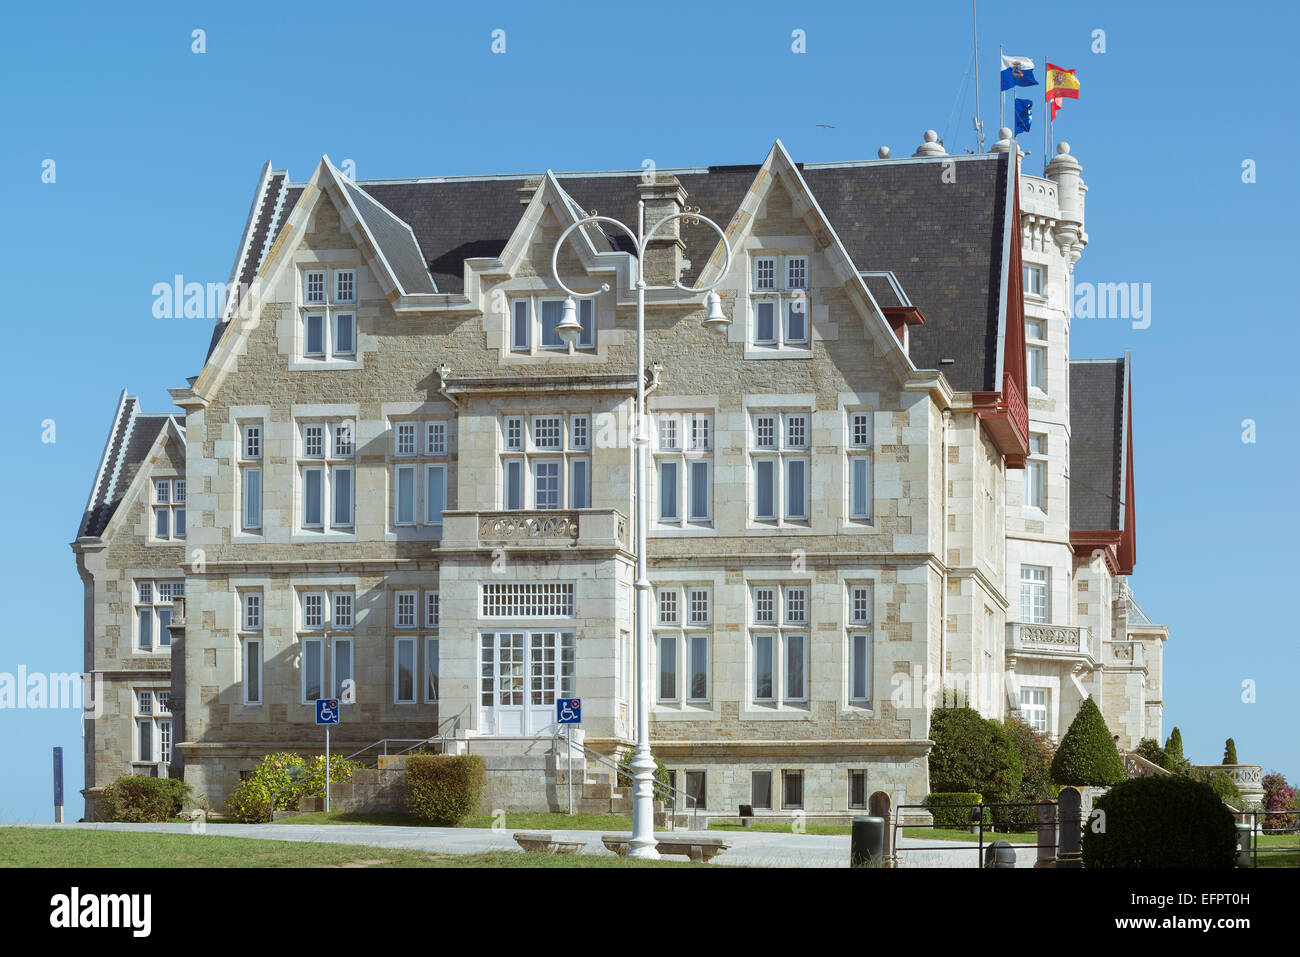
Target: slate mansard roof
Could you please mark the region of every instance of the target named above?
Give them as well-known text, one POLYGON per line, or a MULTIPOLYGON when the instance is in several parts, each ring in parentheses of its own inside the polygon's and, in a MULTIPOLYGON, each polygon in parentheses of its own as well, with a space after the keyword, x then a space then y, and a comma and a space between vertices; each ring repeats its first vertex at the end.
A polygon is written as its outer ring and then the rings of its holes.
POLYGON ((170 419, 183 437, 184 433, 184 420, 178 416, 165 413, 145 413, 141 411, 138 398, 130 395, 124 390, 120 397, 106 444, 96 474, 92 488, 76 537, 98 537, 103 533, 160 434, 170 419))
POLYGON ((1125 483, 1128 470, 1129 387, 1130 361, 1127 355, 1122 359, 1072 360, 1069 365, 1071 442, 1070 447, 1070 525, 1072 529, 1096 531, 1122 531, 1125 523, 1125 483))
MULTIPOLYGON (((1002 259, 1011 207, 1008 152, 965 156, 940 156, 830 164, 796 164, 814 197, 860 272, 890 272, 927 321, 910 331, 910 356, 918 368, 941 369, 956 391, 997 391, 997 344, 1002 302, 1002 259), (950 162, 955 165, 955 177, 942 175, 950 162)), ((349 182, 348 194, 406 292, 464 293, 464 260, 500 255, 524 213, 520 190, 539 179, 541 174, 501 176, 349 182)), ((235 277, 246 284, 252 280, 302 192, 302 184, 289 184, 287 172, 271 170, 269 163, 263 170, 236 261, 235 277)), ((676 177, 687 193, 687 202, 724 226, 731 221, 761 168, 758 164, 659 171, 676 177)), ((620 172, 556 174, 561 187, 580 206, 634 225, 642 170, 620 172)), ((687 256, 692 262, 684 281, 693 279, 713 251, 711 235, 702 227, 688 239, 687 256)), ((224 328, 219 322, 209 349, 210 356, 224 328)), ((868 283, 874 294, 882 283, 868 283)), ((620 236, 613 245, 627 248, 620 236)))

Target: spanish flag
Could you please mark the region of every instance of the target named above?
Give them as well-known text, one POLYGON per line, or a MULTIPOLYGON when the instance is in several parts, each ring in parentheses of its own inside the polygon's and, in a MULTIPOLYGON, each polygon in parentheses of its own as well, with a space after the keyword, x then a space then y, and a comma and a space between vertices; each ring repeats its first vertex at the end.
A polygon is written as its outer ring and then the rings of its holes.
POLYGON ((1051 118, 1054 119, 1061 105, 1063 98, 1068 97, 1077 99, 1079 95, 1080 84, 1073 69, 1066 70, 1047 62, 1046 100, 1051 104, 1051 118))

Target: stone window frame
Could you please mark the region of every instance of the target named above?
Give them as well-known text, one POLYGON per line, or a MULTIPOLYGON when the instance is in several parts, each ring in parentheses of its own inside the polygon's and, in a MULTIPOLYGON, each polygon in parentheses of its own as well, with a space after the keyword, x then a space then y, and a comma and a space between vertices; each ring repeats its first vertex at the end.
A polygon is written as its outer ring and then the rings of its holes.
POLYGON ((151 476, 150 485, 151 492, 150 499, 151 507, 148 538, 150 543, 171 544, 185 541, 185 531, 177 535, 178 519, 181 526, 186 525, 186 478, 172 475, 151 476), (158 517, 163 514, 167 515, 168 535, 158 536, 158 517), (165 487, 166 493, 160 492, 165 487))
POLYGON ((132 711, 134 730, 132 749, 133 763, 151 766, 170 764, 174 746, 174 717, 170 705, 170 691, 154 688, 137 687, 132 689, 132 711), (141 734, 146 726, 149 730, 150 758, 145 758, 140 752, 141 734), (141 705, 146 696, 149 704, 147 709, 141 705), (164 724, 167 731, 164 739, 164 724))
POLYGON ((804 769, 781 769, 781 806, 783 810, 788 809, 795 810, 804 808, 806 803, 806 777, 804 769), (790 783, 797 781, 798 791, 798 801, 790 801, 789 796, 790 783))
POLYGON ((388 531, 431 529, 440 530, 443 526, 443 513, 449 508, 455 451, 456 421, 454 416, 393 415, 388 418, 389 443, 389 465, 387 469, 391 507, 386 510, 388 531), (411 522, 399 521, 401 473, 408 470, 412 473, 411 522), (441 499, 435 513, 430 510, 430 474, 441 472, 441 499), (411 444, 408 451, 400 444, 402 434, 408 426, 411 430, 411 444))
MULTIPOLYGON (((746 667, 747 706, 754 710, 807 712, 811 704, 811 637, 814 631, 810 606, 807 622, 798 624, 787 623, 785 619, 785 583, 771 583, 761 582, 754 585, 758 588, 781 586, 778 621, 772 624, 749 621, 746 667), (758 643, 764 637, 772 640, 772 697, 759 697, 757 681, 758 643), (789 649, 790 639, 799 639, 802 643, 802 667, 803 695, 787 694, 789 649)), ((811 583, 801 582, 794 586, 806 589, 811 606, 811 583)))
POLYGON ((859 809, 865 809, 869 806, 870 796, 868 769, 864 768, 847 768, 848 782, 847 806, 850 810, 859 809), (860 802, 855 803, 854 794, 854 778, 860 774, 862 796, 860 802))
POLYGON ((1046 433, 1030 432, 1029 437, 1029 452, 1026 459, 1023 506, 1040 515, 1047 515, 1049 440, 1046 433))
POLYGON ((874 611, 875 588, 873 581, 850 580, 845 582, 846 609, 845 616, 845 700, 849 708, 859 710, 872 710, 874 706, 873 684, 875 675, 874 662, 875 643, 874 626, 874 611), (863 639, 865 659, 865 695, 855 694, 859 638, 863 639), (865 608, 865 615, 858 614, 858 608, 865 608))
POLYGON ((296 288, 297 318, 294 348, 295 363, 308 367, 318 364, 327 367, 356 367, 360 355, 359 342, 359 268, 353 264, 343 265, 331 262, 298 263, 296 288), (308 353, 309 322, 317 316, 320 320, 321 351, 308 353), (347 318, 351 321, 351 350, 338 350, 340 320, 347 318), (338 296, 341 277, 350 274, 352 278, 352 298, 345 301, 338 296), (322 276, 321 299, 309 299, 309 286, 312 276, 322 276))
POLYGON ((357 426, 354 417, 300 416, 294 418, 296 493, 294 534, 299 535, 329 534, 351 536, 356 534, 356 464, 357 426), (320 472, 320 522, 308 524, 306 512, 307 473, 314 471, 320 472), (336 497, 338 478, 343 472, 349 475, 348 522, 338 522, 336 497), (308 432, 319 428, 319 454, 309 454, 308 432))
POLYGON ((713 584, 705 582, 677 582, 655 587, 655 607, 652 644, 653 648, 654 706, 674 709, 710 709, 712 704, 714 675, 712 658, 714 650, 713 621, 713 584), (664 697, 660 664, 665 646, 670 644, 673 648, 674 662, 673 676, 674 694, 664 697), (692 695, 696 674, 691 653, 700 641, 704 647, 704 696, 692 695), (704 612, 702 616, 696 613, 699 595, 704 595, 704 612), (675 614, 670 618, 663 616, 669 605, 675 614))
POLYGON ((184 597, 184 579, 164 579, 142 578, 132 580, 132 654, 171 654, 171 635, 167 626, 171 621, 174 597, 184 597), (141 646, 141 616, 147 609, 150 617, 150 643, 148 647, 141 646), (166 625, 163 617, 165 611, 166 625))
POLYGON ((1045 395, 1049 392, 1050 378, 1048 363, 1049 352, 1048 323, 1045 318, 1025 317, 1026 359, 1026 383, 1029 390, 1045 395), (1039 384, 1034 382, 1034 372, 1036 368, 1041 372, 1039 384), (1035 326, 1041 326, 1042 336, 1032 335, 1035 326))
POLYGON ((1040 299, 1045 299, 1046 277, 1046 268, 1040 264, 1026 262, 1022 264, 1022 290, 1024 295, 1040 299), (1030 276, 1033 276, 1035 281, 1031 283, 1030 276))
POLYGON ((1051 590, 1052 578, 1050 566, 1021 563, 1019 573, 1021 622, 1033 624, 1047 624, 1051 622, 1052 610, 1051 590), (1037 607, 1038 603, 1034 596, 1040 589, 1043 599, 1042 603, 1043 609, 1042 616, 1038 617, 1037 607), (1028 574, 1030 570, 1044 572, 1041 578, 1028 574))
POLYGON ((263 466, 265 442, 265 427, 262 418, 236 421, 237 440, 236 459, 237 474, 235 511, 239 530, 241 534, 260 535, 264 530, 263 504, 265 487, 263 466), (250 523, 249 506, 250 502, 249 485, 251 473, 257 476, 257 520, 255 524, 250 523))
POLYGON ((592 424, 594 414, 590 409, 565 409, 540 411, 508 410, 498 414, 498 488, 500 509, 506 511, 554 511, 592 507, 592 424), (553 508, 537 509, 536 463, 558 463, 558 505, 553 508), (555 447, 536 445, 538 420, 559 420, 559 445, 555 447), (575 499, 575 491, 580 485, 575 480, 575 467, 585 470, 582 486, 586 495, 575 499), (585 422, 582 444, 575 444, 575 419, 585 422), (517 467, 518 489, 513 488, 512 466, 517 467), (518 494, 518 505, 511 505, 514 492, 518 494))
POLYGON ((748 457, 747 484, 749 493, 748 522, 751 526, 769 528, 811 528, 811 511, 813 411, 811 407, 788 408, 752 406, 747 408, 746 441, 748 457), (790 514, 788 490, 790 462, 803 462, 803 514, 790 514), (772 514, 759 514, 759 465, 772 464, 772 514), (789 422, 800 418, 804 420, 804 445, 790 444, 789 422), (765 431, 763 423, 770 419, 771 444, 758 444, 765 431))
POLYGON ((745 338, 747 354, 769 352, 775 355, 809 355, 811 350, 811 296, 812 256, 810 251, 762 250, 750 253, 750 267, 748 271, 749 323, 745 338), (773 336, 759 338, 759 305, 772 303, 773 336), (791 311, 800 306, 803 318, 803 337, 790 336, 791 311), (772 264, 771 285, 760 284, 760 275, 765 264, 772 264), (802 285, 794 283, 795 266, 802 261, 802 285))
POLYGON ((318 642, 320 650, 320 685, 321 697, 343 697, 340 690, 341 681, 350 678, 355 682, 353 633, 356 619, 356 593, 354 588, 314 585, 296 587, 295 617, 297 641, 299 645, 300 704, 311 705, 316 699, 307 697, 306 646, 307 642, 318 642), (349 665, 344 679, 337 672, 337 655, 340 644, 347 644, 349 665), (319 601, 319 620, 314 622, 308 617, 309 606, 313 597, 319 601), (346 622, 339 623, 339 598, 346 598, 349 611, 346 622), (343 635, 335 635, 335 631, 343 631, 343 635))
POLYGON ((773 770, 752 769, 750 773, 750 807, 755 810, 774 810, 774 800, 775 776, 773 770), (760 775, 766 775, 766 786, 767 794, 766 803, 759 803, 756 797, 757 792, 755 786, 760 775))
POLYGON ((653 479, 649 504, 651 512, 650 531, 715 528, 716 516, 714 503, 715 481, 715 435, 713 410, 697 409, 675 409, 655 411, 652 418, 653 435, 652 439, 653 479), (674 467, 674 485, 675 516, 663 516, 664 468, 666 464, 674 467), (698 477, 697 465, 703 465, 706 488, 704 516, 699 516, 694 508, 698 477))
POLYGON ((855 527, 871 527, 874 523, 874 480, 875 476, 874 457, 874 408, 854 405, 846 407, 844 452, 845 462, 845 508, 846 524, 855 527), (865 462, 866 509, 865 514, 858 514, 855 507, 856 469, 859 462, 865 462))
POLYGON ((1046 686, 1030 685, 1021 685, 1019 692, 1019 707, 1025 722, 1045 735, 1050 732, 1051 705, 1051 688, 1046 686), (1025 699, 1026 693, 1034 693, 1041 692, 1043 698, 1041 706, 1034 704, 1027 704, 1025 699), (1039 712, 1041 707, 1042 727, 1035 722, 1033 715, 1039 712))
POLYGON ((236 592, 236 640, 239 656, 239 661, 236 676, 240 683, 240 701, 246 707, 261 707, 265 700, 264 674, 265 670, 265 595, 261 589, 241 589, 236 592), (247 678, 250 649, 255 646, 257 650, 256 662, 257 668, 256 687, 258 694, 254 700, 250 698, 247 678))
POLYGON ((597 345, 597 311, 594 297, 585 297, 576 300, 579 322, 585 326, 572 347, 562 340, 555 344, 544 345, 542 341, 544 333, 542 323, 545 303, 557 303, 562 311, 556 325, 562 320, 565 296, 546 291, 537 291, 525 294, 519 293, 507 297, 506 354, 516 356, 570 355, 595 353, 597 345), (520 305, 526 309, 524 336, 520 337, 520 305), (584 312, 588 318, 584 324, 584 312))

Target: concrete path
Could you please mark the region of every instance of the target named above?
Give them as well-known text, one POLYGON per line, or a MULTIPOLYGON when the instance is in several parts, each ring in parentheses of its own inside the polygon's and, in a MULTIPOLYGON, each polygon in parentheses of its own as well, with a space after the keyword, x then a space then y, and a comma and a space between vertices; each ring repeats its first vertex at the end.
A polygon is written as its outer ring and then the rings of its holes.
MULTIPOLYGON (((244 838, 342 844, 454 854, 471 854, 489 851, 520 850, 513 838, 514 828, 498 831, 487 829, 352 825, 220 824, 206 824, 206 834, 244 838)), ((713 860, 715 864, 758 867, 848 867, 851 841, 849 835, 802 835, 747 831, 680 831, 663 833, 676 835, 703 834, 728 839, 734 846, 713 860)), ((899 843, 904 867, 977 867, 978 843, 962 844, 961 850, 938 850, 936 846, 950 846, 960 842, 923 840, 904 836, 899 843)), ((74 828, 183 834, 194 833, 189 824, 143 824, 87 823, 81 824, 0 824, 1 827, 74 828)), ((581 853, 610 854, 600 842, 601 831, 550 830, 557 840, 586 842, 581 853)), ((1032 847, 1017 847, 1017 867, 1032 867, 1036 853, 1032 847)))

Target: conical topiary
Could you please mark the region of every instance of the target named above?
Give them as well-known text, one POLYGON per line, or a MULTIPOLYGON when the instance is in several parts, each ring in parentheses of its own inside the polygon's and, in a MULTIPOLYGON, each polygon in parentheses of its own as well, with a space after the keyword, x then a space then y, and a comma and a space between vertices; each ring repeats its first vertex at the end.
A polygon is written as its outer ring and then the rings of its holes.
POLYGON ((1191 765, 1184 755, 1181 733, 1178 727, 1174 727, 1171 734, 1165 743, 1166 759, 1165 768, 1173 773, 1184 775, 1190 774, 1191 765))
POLYGON ((1226 740, 1224 756, 1222 763, 1225 765, 1234 765, 1238 764, 1238 758, 1234 740, 1230 738, 1226 740))
POLYGON ((1111 733, 1099 709, 1091 697, 1084 701, 1057 750, 1051 766, 1052 778, 1057 784, 1075 786, 1110 786, 1126 779, 1126 772, 1111 733))

